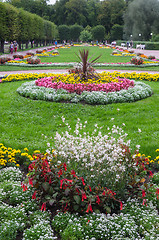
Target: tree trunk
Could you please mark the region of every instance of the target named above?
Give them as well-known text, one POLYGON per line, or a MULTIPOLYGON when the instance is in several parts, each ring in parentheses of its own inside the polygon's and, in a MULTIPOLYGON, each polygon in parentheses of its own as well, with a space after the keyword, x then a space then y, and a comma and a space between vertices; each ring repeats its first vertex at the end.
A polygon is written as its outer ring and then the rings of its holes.
POLYGON ((26 47, 24 48, 28 49, 28 44, 29 44, 27 40, 26 45, 26 47))
POLYGON ((1 40, 0 43, 0 52, 4 53, 4 40, 1 40))
POLYGON ((33 48, 34 41, 31 41, 31 48, 33 48))
POLYGON ((21 41, 18 41, 18 45, 20 47, 18 47, 20 51, 21 49, 21 41))

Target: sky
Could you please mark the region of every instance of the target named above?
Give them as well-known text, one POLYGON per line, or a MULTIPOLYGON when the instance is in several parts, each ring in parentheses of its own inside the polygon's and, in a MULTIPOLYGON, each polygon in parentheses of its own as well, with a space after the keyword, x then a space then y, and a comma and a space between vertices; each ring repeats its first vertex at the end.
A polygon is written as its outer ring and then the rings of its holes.
POLYGON ((55 4, 56 0, 51 0, 47 3, 50 4, 55 4))

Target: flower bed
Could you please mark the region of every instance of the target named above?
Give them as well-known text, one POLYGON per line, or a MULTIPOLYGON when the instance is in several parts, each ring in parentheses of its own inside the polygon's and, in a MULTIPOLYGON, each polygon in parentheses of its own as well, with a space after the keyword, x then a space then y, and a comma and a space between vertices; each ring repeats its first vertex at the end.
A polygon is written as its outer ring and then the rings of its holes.
POLYGON ((134 82, 127 79, 118 79, 118 82, 113 82, 101 84, 91 83, 85 83, 69 84, 61 82, 62 81, 58 82, 57 83, 56 78, 52 77, 48 77, 50 78, 45 78, 36 80, 35 82, 36 86, 56 89, 64 89, 70 93, 74 93, 80 94, 85 91, 90 92, 94 91, 111 92, 116 92, 121 90, 124 89, 128 90, 129 87, 133 87, 134 86, 134 82))
MULTIPOLYGON (((50 143, 47 139, 47 153, 43 154, 36 152, 32 155, 33 161, 31 160, 27 176, 20 170, 15 167, 3 166, 0 172, 0 240, 16 240, 20 233, 23 240, 41 239, 46 240, 61 239, 65 240, 72 239, 88 240, 109 239, 125 239, 129 240, 136 239, 150 239, 155 240, 159 238, 158 226, 159 224, 159 217, 158 213, 159 205, 159 173, 152 174, 148 167, 148 158, 140 154, 132 153, 130 145, 130 140, 126 140, 126 135, 120 127, 113 126, 111 131, 108 130, 106 134, 102 134, 100 128, 96 125, 93 133, 82 132, 82 128, 86 128, 87 121, 83 124, 78 120, 75 130, 71 135, 71 127, 66 123, 64 118, 62 118, 63 123, 68 127, 68 131, 61 133, 57 133, 55 137, 55 144, 50 143), (92 166, 88 163, 95 164, 92 172, 91 170, 92 166), (116 191, 111 190, 108 186, 112 186, 116 191), (23 176, 24 181, 20 182, 23 176), (104 172, 105 167, 108 171, 104 172), (97 187, 95 183, 99 183, 97 187)), ((12 148, 6 148, 2 143, 3 151, 12 151, 12 148)), ((24 150, 28 153, 28 148, 24 150)), ((19 158, 15 155, 15 160, 19 158)))
MULTIPOLYGON (((154 81, 155 82, 159 81, 159 73, 153 74, 145 72, 141 73, 131 72, 132 73, 125 72, 123 73, 116 71, 113 72, 103 72, 101 75, 103 83, 104 82, 108 82, 114 78, 126 78, 136 80, 154 81)), ((63 80, 60 81, 64 82, 67 82, 68 84, 68 80, 71 78, 68 79, 67 74, 61 74, 43 73, 25 73, 21 74, 11 74, 1 77, 0 82, 1 83, 5 82, 20 81, 35 79, 54 76, 63 80)), ((72 79, 70 83, 73 83, 73 79, 72 79)), ((77 84, 78 83, 78 79, 76 79, 77 84)))
POLYGON ((21 87, 17 89, 17 91, 20 95, 25 97, 29 97, 32 99, 36 99, 48 101, 53 101, 58 102, 63 101, 67 101, 75 103, 80 102, 84 102, 90 104, 106 104, 118 102, 131 102, 143 99, 152 95, 152 91, 150 87, 149 86, 145 84, 140 82, 136 82, 134 88, 130 88, 127 90, 122 90, 118 92, 108 92, 110 93, 96 91, 90 92, 84 91, 81 95, 74 93, 68 93, 66 90, 62 89, 58 89, 58 90, 42 87, 40 87, 36 86, 34 81, 27 83, 23 83, 21 87))

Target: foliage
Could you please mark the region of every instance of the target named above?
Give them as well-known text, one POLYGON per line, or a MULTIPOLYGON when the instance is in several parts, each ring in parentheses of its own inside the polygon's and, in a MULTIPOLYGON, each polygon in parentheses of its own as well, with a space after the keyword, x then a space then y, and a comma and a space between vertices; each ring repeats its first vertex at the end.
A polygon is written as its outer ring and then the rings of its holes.
POLYGON ((118 24, 116 24, 112 26, 111 33, 111 39, 112 41, 116 40, 123 39, 123 26, 118 24))
POLYGON ((132 63, 135 65, 142 65, 144 61, 142 58, 132 58, 131 60, 131 64, 132 63))
POLYGON ((97 40, 100 41, 104 40, 105 36, 105 30, 104 26, 100 25, 96 25, 98 26, 93 27, 91 31, 93 38, 93 40, 97 40))
POLYGON ((83 29, 82 26, 81 26, 77 24, 73 24, 75 25, 71 25, 70 28, 70 39, 75 42, 78 42, 79 40, 80 34, 83 29))
MULTIPOLYGON (((33 156, 35 160, 29 165, 28 181, 31 186, 35 188, 35 190, 32 196, 32 199, 36 199, 41 205, 41 211, 46 210, 46 206, 53 209, 55 213, 58 210, 62 211, 77 212, 83 214, 95 211, 98 209, 98 211, 106 212, 110 212, 114 205, 116 201, 119 202, 117 205, 118 210, 119 206, 120 201, 115 198, 115 193, 105 187, 101 187, 98 183, 98 186, 91 187, 87 184, 85 182, 83 177, 78 177, 74 170, 68 171, 66 163, 58 164, 55 158, 54 154, 49 156, 40 154, 37 154, 33 156)), ((26 184, 22 184, 24 191, 28 189, 25 185, 26 184)))
POLYGON ((27 58, 27 63, 30 64, 40 64, 41 62, 41 60, 35 57, 30 57, 32 58, 27 58))
POLYGON ((69 26, 65 25, 59 25, 58 28, 59 36, 61 43, 63 40, 67 40, 66 41, 70 39, 70 30, 69 26))
POLYGON ((81 31, 79 39, 81 40, 79 41, 88 42, 92 40, 92 35, 89 31, 85 30, 84 30, 82 31, 81 31))
POLYGON ((12 59, 8 57, 0 57, 0 64, 4 64, 12 59))
POLYGON ((129 199, 128 203, 123 205, 123 213, 110 215, 98 214, 91 214, 87 216, 80 216, 76 214, 64 213, 58 213, 52 221, 52 225, 55 230, 59 232, 62 239, 67 240, 68 238, 72 240, 75 239, 79 239, 83 240, 88 239, 88 240, 95 239, 100 239, 104 240, 107 239, 115 239, 113 240, 124 239, 131 240, 132 238, 137 239, 150 239, 155 240, 159 236, 158 231, 158 227, 159 219, 158 214, 155 208, 152 204, 148 204, 143 206, 140 201, 134 200, 129 199))
MULTIPOLYGON (((93 63, 94 63, 101 57, 99 56, 95 58, 96 59, 91 60, 93 56, 89 58, 88 59, 89 51, 84 49, 83 50, 79 50, 79 55, 76 54, 77 58, 78 56, 79 61, 78 65, 75 70, 77 74, 77 76, 79 76, 82 81, 88 81, 88 79, 93 79, 91 78, 97 79, 100 77, 96 74, 94 74, 94 70, 95 71, 92 67, 93 63)), ((72 73, 72 70, 71 71, 72 73)))
POLYGON ((21 54, 13 54, 13 58, 15 59, 16 58, 23 59, 25 57, 21 54))
POLYGON ((134 0, 129 4, 127 9, 124 15, 124 25, 125 39, 129 39, 131 34, 133 36, 133 40, 150 40, 151 36, 150 34, 153 33, 158 33, 158 26, 159 18, 158 14, 159 8, 159 4, 158 0, 134 0))

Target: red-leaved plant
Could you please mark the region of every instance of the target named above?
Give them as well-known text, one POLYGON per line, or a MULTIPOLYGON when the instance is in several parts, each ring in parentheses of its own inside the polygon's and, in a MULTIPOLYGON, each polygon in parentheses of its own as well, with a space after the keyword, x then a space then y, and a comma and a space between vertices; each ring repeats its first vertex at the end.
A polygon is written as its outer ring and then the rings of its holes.
POLYGON ((71 69, 70 68, 69 73, 75 73, 80 76, 81 80, 84 81, 88 81, 86 80, 91 79, 93 78, 98 79, 98 75, 96 74, 95 73, 95 69, 92 67, 93 63, 94 63, 99 59, 101 55, 92 60, 91 60, 93 56, 92 56, 89 58, 88 59, 89 51, 84 49, 83 50, 79 50, 79 56, 77 53, 76 56, 78 57, 79 61, 78 66, 73 69, 71 69))
MULTIPOLYGON (((30 164, 29 169, 28 178, 27 180, 30 185, 35 188, 32 199, 36 199, 41 207, 41 210, 45 210, 47 207, 52 210, 56 212, 56 210, 63 211, 63 212, 68 211, 72 213, 77 212, 81 214, 88 213, 93 211, 98 212, 110 213, 113 207, 116 208, 114 211, 122 210, 122 202, 116 199, 116 193, 105 187, 102 187, 99 185, 92 188, 86 183, 83 177, 78 177, 73 169, 71 172, 69 172, 65 163, 58 165, 54 164, 52 159, 48 161, 47 157, 41 154, 36 154, 38 155, 34 155, 35 160, 30 164)), ((22 182, 22 187, 25 192, 27 189, 27 185, 22 182)))
POLYGON ((143 60, 142 58, 137 59, 139 58, 132 58, 131 61, 132 64, 137 65, 142 65, 144 61, 143 60))

